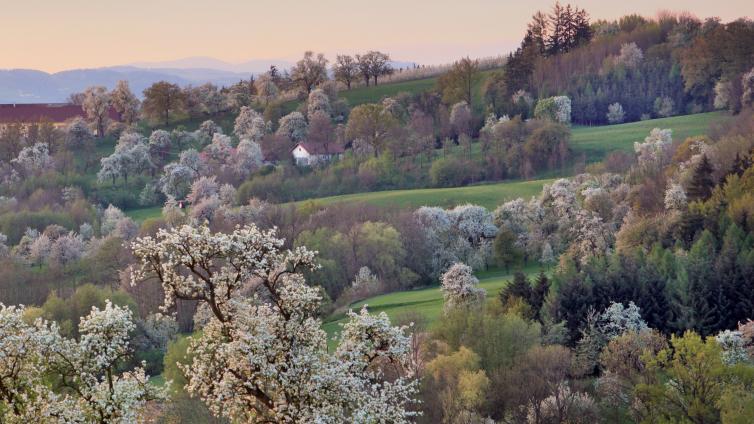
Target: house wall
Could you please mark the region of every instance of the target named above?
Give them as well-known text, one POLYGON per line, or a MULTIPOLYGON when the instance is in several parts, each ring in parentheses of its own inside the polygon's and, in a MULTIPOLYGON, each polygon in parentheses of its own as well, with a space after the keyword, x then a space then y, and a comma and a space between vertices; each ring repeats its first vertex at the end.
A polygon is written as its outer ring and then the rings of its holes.
POLYGON ((300 146, 297 146, 292 152, 296 165, 308 165, 311 159, 311 155, 304 149, 300 146))

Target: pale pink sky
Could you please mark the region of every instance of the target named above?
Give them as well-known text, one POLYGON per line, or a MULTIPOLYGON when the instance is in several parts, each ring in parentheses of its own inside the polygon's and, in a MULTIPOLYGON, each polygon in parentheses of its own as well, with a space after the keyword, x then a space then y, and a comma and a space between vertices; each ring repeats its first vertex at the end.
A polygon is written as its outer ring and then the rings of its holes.
MULTIPOLYGON (((529 17, 538 9, 549 9, 554 2, 542 0, 383 0, 375 2, 344 0, 0 0, 0 68, 30 68, 48 71, 116 65, 140 61, 162 61, 194 56, 208 56, 231 62, 241 62, 253 59, 296 59, 306 50, 321 51, 332 57, 336 53, 378 49, 390 53, 394 59, 430 63, 444 63, 466 55, 477 57, 505 53, 520 40, 529 17)), ((653 17, 658 10, 689 11, 701 17, 717 16, 727 21, 741 17, 754 17, 754 0, 636 0, 628 1, 580 0, 572 3, 587 10, 593 18, 614 18, 631 12, 653 17)))

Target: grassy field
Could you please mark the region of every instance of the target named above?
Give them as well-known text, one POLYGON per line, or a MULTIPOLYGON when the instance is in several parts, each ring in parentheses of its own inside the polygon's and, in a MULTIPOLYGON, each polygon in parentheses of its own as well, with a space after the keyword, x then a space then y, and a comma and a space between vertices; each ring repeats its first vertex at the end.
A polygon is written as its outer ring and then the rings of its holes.
POLYGON ((133 220, 138 222, 142 222, 147 219, 161 216, 162 211, 162 207, 156 206, 157 207, 152 207, 136 209, 125 210, 124 213, 133 220))
MULTIPOLYGON (((357 312, 365 303, 371 313, 385 312, 392 320, 408 312, 418 313, 424 316, 430 326, 435 322, 442 312, 443 298, 439 286, 427 288, 390 293, 373 297, 353 304, 348 307, 357 312)), ((497 271, 493 270, 476 274, 480 281, 479 286, 487 291, 487 299, 491 298, 497 295, 512 279, 512 272, 497 271)), ((328 335, 335 336, 346 319, 344 314, 337 314, 326 321, 323 326, 328 335)), ((539 272, 540 268, 533 266, 522 270, 531 277, 539 272)))
POLYGON ((730 117, 726 112, 710 112, 705 113, 664 118, 607 126, 585 127, 576 126, 572 130, 571 146, 576 155, 585 154, 588 163, 602 160, 609 153, 615 151, 633 151, 633 143, 637 141, 643 141, 653 128, 669 128, 673 130, 673 140, 682 141, 688 137, 707 134, 712 124, 722 122, 730 117))
MULTIPOLYGON (((379 103, 383 98, 394 96, 403 92, 412 94, 416 94, 432 90, 436 87, 438 77, 430 77, 421 79, 382 84, 378 84, 377 86, 359 87, 348 90, 339 91, 339 97, 347 100, 350 107, 368 103, 379 103)), ((496 71, 496 69, 481 71, 480 78, 474 84, 473 106, 476 113, 482 113, 484 108, 482 102, 482 96, 481 87, 486 78, 492 73, 496 71)), ((283 103, 282 108, 284 114, 290 113, 298 108, 301 103, 299 100, 294 100, 283 103)))
MULTIPOLYGON (((568 175, 568 169, 564 171, 547 174, 548 179, 496 183, 454 188, 395 190, 352 194, 320 198, 313 201, 326 205, 345 202, 363 202, 380 206, 393 206, 413 208, 425 205, 447 207, 465 203, 475 203, 492 209, 505 201, 519 197, 527 198, 538 194, 544 184, 551 182, 556 177, 568 175)), ((729 117, 725 112, 711 112, 707 113, 650 120, 609 126, 589 127, 575 127, 572 131, 571 145, 575 156, 585 155, 588 163, 599 161, 613 151, 633 151, 633 143, 644 139, 653 128, 671 128, 675 140, 683 140, 690 136, 707 134, 711 125, 722 122, 729 117)), ((480 154, 477 143, 474 154, 480 154)))
POLYGON ((408 92, 414 94, 430 90, 436 86, 437 77, 423 79, 365 87, 360 87, 342 91, 339 93, 339 97, 346 99, 351 106, 367 103, 379 102, 382 98, 396 95, 401 92, 408 92))
POLYGON ((540 194, 543 185, 552 182, 552 179, 540 179, 542 180, 520 181, 475 185, 466 187, 394 190, 335 196, 315 199, 316 203, 326 205, 341 203, 362 202, 379 206, 395 206, 403 208, 417 208, 423 206, 439 206, 445 208, 467 203, 472 203, 491 209, 506 201, 520 197, 527 198, 540 194))

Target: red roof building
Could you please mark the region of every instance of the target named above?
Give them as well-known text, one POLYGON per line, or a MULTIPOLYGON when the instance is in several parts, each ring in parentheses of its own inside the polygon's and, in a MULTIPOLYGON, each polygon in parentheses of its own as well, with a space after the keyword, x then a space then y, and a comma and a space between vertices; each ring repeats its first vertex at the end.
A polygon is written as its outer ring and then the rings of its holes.
MULTIPOLYGON (((86 115, 80 105, 68 104, 0 104, 0 125, 5 125, 17 123, 24 124, 31 124, 46 121, 55 124, 61 124, 76 116, 86 118, 86 115)), ((120 115, 111 107, 108 114, 111 120, 117 121, 121 121, 120 115)))
POLYGON ((330 143, 326 145, 302 142, 297 144, 291 151, 294 158, 295 164, 300 165, 307 166, 328 161, 334 158, 339 157, 344 153, 344 148, 336 143, 330 143))

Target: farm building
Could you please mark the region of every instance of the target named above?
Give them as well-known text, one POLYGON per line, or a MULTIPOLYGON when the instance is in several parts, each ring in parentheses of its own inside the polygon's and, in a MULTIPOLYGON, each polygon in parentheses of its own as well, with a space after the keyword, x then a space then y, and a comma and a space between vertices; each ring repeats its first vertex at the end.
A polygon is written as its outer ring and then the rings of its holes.
POLYGON ((330 161, 341 156, 344 151, 343 147, 334 143, 325 145, 310 143, 298 143, 291 151, 296 165, 303 166, 308 166, 330 161))
MULTIPOLYGON (((43 122, 47 122, 51 123, 56 127, 61 127, 69 120, 75 117, 79 117, 86 118, 86 114, 80 105, 60 103, 51 103, 47 104, 0 104, 0 129, 12 124, 20 124, 26 126, 43 122)), ((121 121, 120 115, 111 107, 108 114, 111 120, 117 121, 121 121)))

